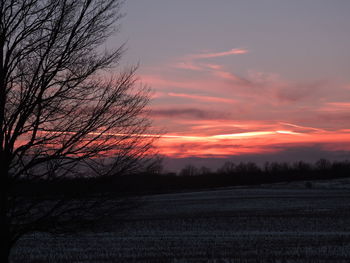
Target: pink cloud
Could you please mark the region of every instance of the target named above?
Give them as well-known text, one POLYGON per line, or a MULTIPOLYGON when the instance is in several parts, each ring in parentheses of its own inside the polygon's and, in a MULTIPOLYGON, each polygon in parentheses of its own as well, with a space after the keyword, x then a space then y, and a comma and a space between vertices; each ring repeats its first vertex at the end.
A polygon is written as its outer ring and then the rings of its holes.
POLYGON ((208 82, 202 81, 202 83, 201 83, 195 80, 195 81, 188 80, 179 78, 175 80, 171 78, 164 77, 160 75, 140 75, 140 80, 144 83, 146 83, 156 90, 160 90, 162 91, 177 88, 195 90, 199 90, 203 87, 204 83, 206 87, 208 85, 211 83, 212 84, 216 83, 213 81, 206 81, 208 82))
POLYGON ((236 100, 224 98, 218 97, 207 96, 190 94, 180 93, 168 93, 168 96, 177 97, 179 97, 191 99, 204 101, 213 102, 231 103, 234 103, 235 101, 236 100))
POLYGON ((236 75, 229 72, 223 71, 214 71, 213 74, 214 75, 220 78, 233 81, 241 81, 241 79, 237 76, 236 75))
POLYGON ((325 106, 320 108, 320 111, 327 111, 331 112, 336 111, 350 111, 350 103, 346 102, 327 102, 325 106))
POLYGON ((188 61, 190 62, 181 62, 174 64, 175 69, 176 68, 189 70, 193 70, 197 71, 199 70, 203 70, 203 67, 199 66, 201 65, 196 65, 195 63, 188 61))
POLYGON ((244 120, 246 121, 228 120, 200 120, 192 121, 190 122, 186 120, 182 120, 183 125, 184 124, 191 124, 194 129, 199 129, 208 130, 213 128, 215 129, 220 128, 218 129, 235 130, 243 130, 247 131, 252 130, 270 130, 274 128, 275 124, 267 122, 267 121, 262 122, 260 121, 250 121, 244 120))
MULTIPOLYGON (((214 64, 198 59, 221 57, 240 53, 236 50, 224 52, 196 54, 182 57, 174 60, 181 63, 170 63, 163 67, 159 67, 143 76, 142 80, 149 84, 158 92, 152 105, 155 124, 168 132, 166 136, 160 140, 160 152, 173 157, 208 156, 226 157, 235 154, 258 153, 276 151, 297 145, 304 146, 319 143, 331 146, 338 145, 342 149, 342 142, 350 142, 350 133, 345 128, 350 119, 350 99, 348 91, 342 93, 338 84, 324 81, 299 82, 285 79, 278 74, 251 70, 238 74, 233 68, 229 69, 222 65, 214 64)), ((242 50, 241 55, 247 52, 242 50)))
POLYGON ((220 157, 228 157, 234 155, 254 154, 276 152, 293 147, 299 146, 308 146, 316 144, 322 144, 328 150, 349 150, 350 134, 342 131, 326 132, 319 132, 311 134, 305 134, 289 130, 270 130, 266 131, 255 131, 242 133, 226 134, 207 136, 202 135, 198 136, 193 135, 189 136, 184 135, 176 136, 177 135, 162 137, 158 144, 161 150, 165 155, 175 157, 188 157, 192 156, 203 157, 213 156, 220 157))
POLYGON ((243 49, 235 48, 237 49, 232 49, 228 51, 220 52, 208 53, 194 54, 189 56, 189 58, 196 59, 202 59, 220 57, 233 55, 244 54, 248 53, 248 51, 247 49, 243 49))
POLYGON ((201 64, 210 69, 217 70, 221 69, 223 66, 216 64, 201 64))
POLYGON ((222 94, 229 98, 231 97, 231 93, 227 93, 227 91, 233 88, 233 84, 240 85, 239 89, 234 90, 236 95, 249 93, 249 90, 245 89, 244 85, 246 81, 228 73, 220 73, 216 74, 212 71, 211 74, 195 74, 188 76, 184 76, 181 74, 172 72, 169 76, 160 74, 154 75, 150 74, 144 75, 139 76, 141 82, 151 86, 155 91, 159 92, 163 92, 168 91, 176 93, 179 89, 183 90, 192 91, 211 93, 222 94), (234 78, 236 80, 234 84, 233 82, 234 78), (228 76, 223 76, 226 74, 228 76))
POLYGON ((318 131, 324 132, 325 130, 317 128, 306 126, 298 125, 290 123, 284 122, 280 122, 279 124, 287 126, 292 127, 303 130, 307 130, 318 131))
POLYGON ((151 112, 151 113, 153 117, 161 118, 165 118, 167 119, 172 118, 174 119, 179 118, 184 119, 182 118, 197 119, 206 119, 204 120, 217 119, 223 118, 228 119, 230 114, 226 112, 224 112, 213 110, 208 110, 195 108, 181 107, 179 108, 153 108, 151 112))
POLYGON ((199 63, 189 60, 189 61, 174 63, 176 64, 171 65, 172 67, 180 69, 198 71, 203 71, 218 70, 222 68, 222 66, 217 64, 203 63, 199 63))

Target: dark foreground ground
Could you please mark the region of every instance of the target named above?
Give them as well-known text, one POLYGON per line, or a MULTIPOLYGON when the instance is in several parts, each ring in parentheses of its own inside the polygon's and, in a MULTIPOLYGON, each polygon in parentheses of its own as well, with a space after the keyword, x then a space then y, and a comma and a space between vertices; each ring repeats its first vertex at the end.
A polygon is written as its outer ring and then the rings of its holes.
POLYGON ((154 195, 143 198, 144 205, 131 212, 123 222, 119 222, 103 231, 72 236, 53 236, 40 234, 24 237, 12 253, 12 262, 165 262, 323 262, 350 262, 350 190, 335 184, 333 188, 331 184, 326 187, 316 187, 316 189, 306 189, 297 185, 268 186, 256 188, 237 188, 188 193, 154 195))

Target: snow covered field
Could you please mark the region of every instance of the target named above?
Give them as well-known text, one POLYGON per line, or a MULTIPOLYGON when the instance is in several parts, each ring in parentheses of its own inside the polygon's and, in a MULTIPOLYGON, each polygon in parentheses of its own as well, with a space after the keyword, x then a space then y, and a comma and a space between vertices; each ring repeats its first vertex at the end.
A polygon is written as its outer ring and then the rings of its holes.
POLYGON ((95 233, 86 233, 73 236, 53 236, 42 234, 31 235, 22 239, 12 256, 13 262, 158 262, 301 262, 350 262, 350 190, 331 186, 306 189, 296 184, 288 187, 235 188, 201 192, 155 195, 143 198, 144 205, 131 212, 123 222, 117 222, 103 232, 95 233))

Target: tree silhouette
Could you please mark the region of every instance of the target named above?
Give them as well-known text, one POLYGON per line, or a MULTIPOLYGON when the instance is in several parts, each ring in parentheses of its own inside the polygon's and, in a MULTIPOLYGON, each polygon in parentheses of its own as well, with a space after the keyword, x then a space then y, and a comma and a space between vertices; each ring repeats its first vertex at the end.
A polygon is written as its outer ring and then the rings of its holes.
POLYGON ((72 200, 66 197, 47 199, 43 201, 28 189, 29 196, 24 196, 15 189, 20 182, 23 188, 32 184, 26 183, 45 180, 52 182, 64 178, 76 176, 125 174, 141 167, 146 155, 151 148, 154 137, 145 135, 150 128, 146 108, 149 98, 149 91, 147 87, 136 85, 135 66, 118 74, 112 74, 119 63, 124 50, 124 44, 112 51, 105 50, 106 39, 119 29, 117 25, 122 15, 120 11, 122 2, 117 0, 4 0, 0 3, 0 207, 0 233, 2 244, 0 251, 0 262, 7 262, 10 250, 20 236, 28 232, 38 230, 56 230, 68 220, 77 220, 79 210, 91 208, 93 202, 67 202, 72 200))
POLYGON ((199 175, 199 171, 198 168, 190 164, 187 165, 183 168, 182 168, 180 172, 180 176, 195 176, 199 175))

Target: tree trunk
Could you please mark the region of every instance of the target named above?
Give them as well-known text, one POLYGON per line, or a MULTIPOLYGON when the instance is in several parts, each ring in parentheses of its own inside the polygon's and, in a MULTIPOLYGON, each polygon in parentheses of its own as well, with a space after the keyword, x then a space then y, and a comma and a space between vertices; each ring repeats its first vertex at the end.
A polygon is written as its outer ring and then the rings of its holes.
POLYGON ((2 243, 1 242, 0 255, 0 261, 3 263, 9 263, 9 258, 11 247, 5 243, 6 241, 2 239, 1 241, 2 243))
POLYGON ((1 242, 0 249, 0 262, 3 263, 8 263, 9 261, 9 257, 12 245, 11 239, 10 228, 9 230, 8 217, 7 219, 6 215, 0 215, 0 244, 1 242))
POLYGON ((9 206, 9 193, 11 185, 10 186, 8 175, 8 171, 7 167, 5 163, 6 158, 4 158, 3 151, 0 155, 0 162, 2 162, 0 166, 0 262, 5 263, 9 262, 9 257, 12 246, 12 239, 10 225, 11 227, 11 221, 8 216, 9 206))

